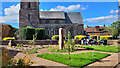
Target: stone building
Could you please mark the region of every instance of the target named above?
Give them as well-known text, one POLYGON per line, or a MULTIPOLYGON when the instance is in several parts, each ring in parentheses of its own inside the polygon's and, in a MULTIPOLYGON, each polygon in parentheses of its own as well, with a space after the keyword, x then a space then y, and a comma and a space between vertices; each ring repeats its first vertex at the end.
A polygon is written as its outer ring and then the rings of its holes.
POLYGON ((45 28, 46 30, 46 34, 49 34, 51 36, 60 34, 59 33, 59 28, 63 28, 66 29, 66 36, 67 34, 68 29, 71 33, 72 37, 74 37, 76 35, 84 34, 84 29, 83 25, 84 26, 81 14, 80 12, 73 12, 69 13, 62 11, 39 11, 39 1, 37 2, 21 2, 20 6, 19 17, 19 28, 20 32, 19 32, 20 34, 19 35, 20 39, 22 39, 21 34, 21 29, 24 27, 29 26, 37 28, 45 28))

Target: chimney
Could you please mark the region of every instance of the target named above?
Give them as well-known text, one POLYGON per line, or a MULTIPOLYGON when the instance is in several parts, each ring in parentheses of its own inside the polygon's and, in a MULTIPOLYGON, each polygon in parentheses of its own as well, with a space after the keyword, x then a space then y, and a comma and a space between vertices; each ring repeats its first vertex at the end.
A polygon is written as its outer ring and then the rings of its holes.
POLYGON ((95 26, 95 31, 99 31, 100 27, 99 29, 99 26, 95 26))
POLYGON ((87 28, 90 28, 88 26, 87 24, 87 28))
POLYGON ((104 27, 107 27, 105 25, 104 23, 104 27))

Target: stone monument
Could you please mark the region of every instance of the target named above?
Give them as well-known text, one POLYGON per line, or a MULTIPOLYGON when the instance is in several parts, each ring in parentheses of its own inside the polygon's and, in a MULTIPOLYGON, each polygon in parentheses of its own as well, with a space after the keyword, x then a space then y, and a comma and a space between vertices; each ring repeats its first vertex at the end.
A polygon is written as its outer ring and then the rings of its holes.
POLYGON ((11 47, 12 45, 12 40, 10 40, 8 44, 8 47, 11 47))
POLYGON ((64 43, 64 36, 63 38, 64 33, 64 29, 63 28, 59 28, 59 49, 63 49, 64 43))

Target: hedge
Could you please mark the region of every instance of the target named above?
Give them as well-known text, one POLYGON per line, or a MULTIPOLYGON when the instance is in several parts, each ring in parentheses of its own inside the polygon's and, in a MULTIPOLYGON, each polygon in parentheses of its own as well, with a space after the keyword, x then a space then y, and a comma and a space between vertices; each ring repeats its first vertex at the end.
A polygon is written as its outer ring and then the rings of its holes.
POLYGON ((84 35, 78 35, 73 38, 76 40, 81 40, 82 38, 86 38, 86 36, 84 35))
POLYGON ((42 40, 49 39, 51 37, 49 35, 45 34, 45 28, 36 28, 30 27, 26 26, 28 27, 22 28, 22 38, 25 40, 33 40, 33 35, 35 35, 37 41, 38 40, 42 40))
POLYGON ((32 40, 33 38, 34 33, 35 35, 35 28, 27 26, 28 27, 22 28, 22 33, 21 31, 22 35, 23 40, 32 40))

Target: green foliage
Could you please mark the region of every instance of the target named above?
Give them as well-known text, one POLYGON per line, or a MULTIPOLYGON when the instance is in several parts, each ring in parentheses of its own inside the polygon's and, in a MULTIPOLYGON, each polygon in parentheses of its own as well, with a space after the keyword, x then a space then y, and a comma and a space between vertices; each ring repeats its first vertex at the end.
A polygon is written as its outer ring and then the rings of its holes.
POLYGON ((90 35, 90 39, 97 39, 97 35, 90 35))
POLYGON ((17 29, 16 34, 19 35, 19 30, 18 31, 17 29))
POLYGON ((22 43, 21 45, 19 44, 18 43, 16 47, 24 47, 22 43))
MULTIPOLYGON (((59 35, 54 35, 50 38, 53 40, 59 40, 59 35)), ((65 38, 65 34, 63 37, 65 38)))
POLYGON ((22 28, 22 32, 21 32, 22 34, 22 38, 25 40, 32 40, 33 38, 34 33, 35 35, 35 28, 31 27, 30 27, 26 26, 28 27, 22 28))
POLYGON ((94 46, 88 45, 90 46, 82 45, 76 45, 76 47, 80 47, 90 49, 97 51, 110 52, 116 53, 120 52, 120 51, 117 50, 120 50, 120 47, 115 48, 117 47, 116 46, 112 46, 102 45, 92 45, 94 46))
MULTIPOLYGON (((62 50, 60 50, 58 45, 55 46, 50 46, 48 47, 48 51, 57 53, 57 52, 61 53, 68 52, 68 46, 66 45, 65 44, 62 50)), ((77 48, 76 50, 74 46, 70 46, 70 52, 73 52, 77 50, 77 48)))
POLYGON ((22 59, 19 59, 17 65, 19 66, 23 66, 24 64, 22 59))
POLYGON ((72 67, 79 67, 80 68, 94 62, 106 57, 110 55, 111 54, 103 53, 94 52, 94 56, 93 57, 93 52, 88 52, 86 53, 82 53, 74 54, 70 54, 71 58, 71 60, 68 60, 68 55, 66 54, 51 54, 45 53, 47 54, 40 54, 36 56, 39 57, 49 60, 50 60, 61 63, 68 65, 72 67))
MULTIPOLYGON (((9 51, 8 49, 3 49, 2 62, 2 64, 3 68, 15 68, 19 67, 20 68, 24 66, 24 67, 28 66, 30 66, 30 65, 34 63, 32 62, 31 61, 31 57, 26 58, 28 53, 22 58, 18 59, 18 61, 15 59, 10 59, 14 57, 10 56, 9 51)), ((28 68, 29 67, 27 67, 27 68, 28 68)))
POLYGON ((33 40, 33 34, 36 38, 36 40, 41 40, 50 39, 50 36, 46 34, 45 33, 45 28, 35 28, 27 26, 28 27, 22 28, 22 33, 21 31, 22 35, 22 38, 25 40, 33 40))
POLYGON ((111 34, 113 37, 114 38, 120 34, 120 30, 119 32, 120 28, 120 21, 115 21, 117 22, 114 22, 110 25, 112 26, 110 26, 104 30, 108 32, 107 33, 111 34))
MULTIPOLYGON (((68 34, 68 38, 67 42, 65 41, 64 40, 64 45, 63 49, 61 49, 60 51, 59 46, 55 45, 57 46, 50 46, 48 49, 48 51, 55 52, 72 52, 76 51, 75 46, 73 45, 75 45, 74 41, 71 41, 71 35, 69 31, 68 34)), ((58 36, 59 36, 59 35, 58 34, 58 36)), ((59 44, 59 41, 58 42, 59 44)))
POLYGON ((49 35, 45 34, 45 28, 36 28, 35 31, 35 36, 37 37, 36 40, 42 40, 49 39, 51 37, 49 35))
POLYGON ((33 40, 30 41, 30 44, 35 45, 36 43, 35 42, 36 38, 33 34, 33 40))
POLYGON ((53 40, 59 40, 59 35, 54 35, 50 38, 53 40))

